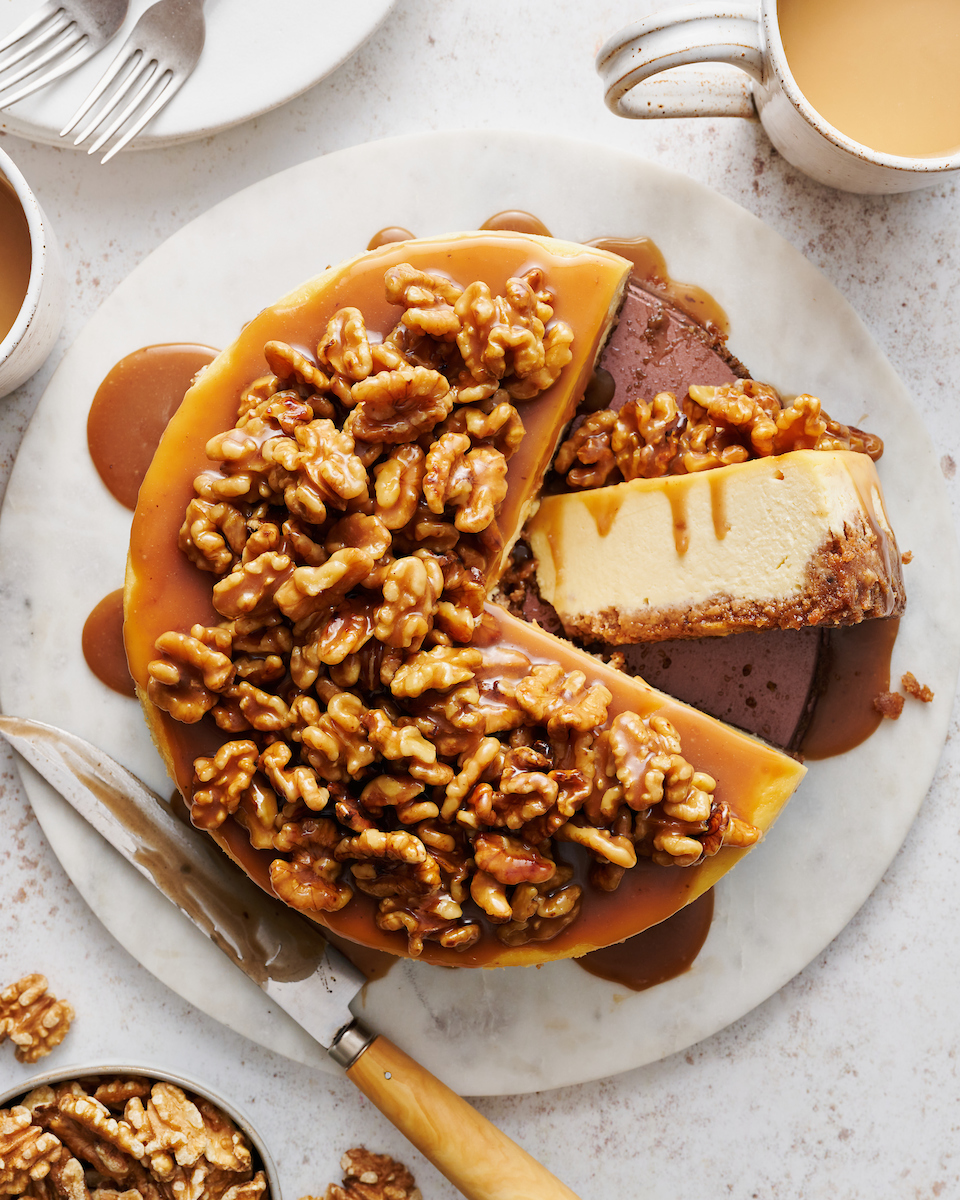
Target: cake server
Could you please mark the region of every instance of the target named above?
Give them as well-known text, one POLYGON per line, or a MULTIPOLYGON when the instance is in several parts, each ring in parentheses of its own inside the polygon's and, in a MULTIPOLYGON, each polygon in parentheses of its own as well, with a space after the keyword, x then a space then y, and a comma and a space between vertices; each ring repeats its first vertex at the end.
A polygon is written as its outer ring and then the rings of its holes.
POLYGON ((0 733, 121 855, 182 911, 345 1069, 348 1079, 470 1200, 578 1200, 572 1191, 462 1099, 382 1035, 368 1030, 348 1008, 367 979, 305 919, 270 897, 239 871, 210 839, 181 822, 166 803, 123 766, 78 736, 34 720, 0 715, 0 733))

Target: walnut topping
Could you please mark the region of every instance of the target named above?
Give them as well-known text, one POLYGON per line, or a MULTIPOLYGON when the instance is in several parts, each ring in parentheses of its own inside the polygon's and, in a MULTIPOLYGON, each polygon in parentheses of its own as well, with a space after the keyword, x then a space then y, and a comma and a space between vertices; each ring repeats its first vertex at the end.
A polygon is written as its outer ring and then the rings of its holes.
POLYGON ((32 1063, 51 1052, 65 1037, 75 1014, 71 1004, 49 995, 47 978, 39 974, 30 974, 0 991, 0 1042, 9 1037, 16 1047, 15 1056, 18 1061, 32 1063))
MULTIPOLYGON (((150 668, 150 697, 180 720, 197 722, 208 712, 225 737, 213 754, 195 759, 191 813, 194 824, 213 830, 233 818, 270 860, 270 886, 284 901, 306 912, 336 912, 362 893, 373 900, 377 927, 403 936, 413 957, 429 942, 464 951, 481 937, 478 910, 508 947, 554 938, 578 916, 586 885, 612 891, 640 854, 661 865, 687 865, 757 835, 716 798, 716 784, 684 757, 677 733, 657 716, 610 712, 612 694, 587 676, 501 645, 484 613, 488 584, 504 552, 497 517, 507 489, 507 464, 525 434, 519 404, 552 386, 569 360, 572 332, 554 317, 555 303, 538 268, 508 280, 503 293, 401 263, 385 274, 386 298, 400 310, 394 329, 369 330, 359 309, 342 307, 317 332, 317 361, 284 342, 269 342, 264 352, 272 374, 252 381, 242 394, 236 424, 207 443, 211 467, 197 478, 180 537, 181 550, 210 577, 218 624, 163 635, 150 668), (573 857, 586 858, 590 885, 573 882, 573 857)), ((774 450, 777 438, 840 437, 809 403, 778 427, 771 390, 757 386, 677 404, 671 397, 588 419, 561 450, 557 464, 592 485, 623 474, 675 470, 682 454, 737 456, 745 439, 774 450), (696 438, 680 447, 675 438, 695 425, 696 438)), ((196 1200, 197 1181, 175 1147, 154 1138, 176 1200, 196 1200)))
POLYGON ((777 392, 769 385, 748 379, 721 386, 692 385, 680 406, 672 393, 660 393, 648 401, 630 400, 616 411, 608 409, 590 414, 560 446, 553 465, 572 488, 594 488, 621 481, 700 471, 799 449, 854 450, 879 459, 884 446, 877 436, 841 424, 822 412, 819 398, 803 394, 785 406, 777 392))
MULTIPOLYGON (((322 1200, 422 1200, 420 1189, 416 1187, 414 1177, 404 1165, 388 1156, 375 1154, 363 1147, 348 1150, 340 1159, 340 1168, 343 1173, 342 1184, 330 1183, 322 1200)), ((301 1200, 320 1200, 320 1197, 302 1197, 301 1200)))
POLYGON ((0 1111, 0 1193, 29 1196, 45 1200, 257 1200, 267 1186, 262 1170, 254 1173, 251 1151, 245 1137, 217 1107, 204 1098, 190 1096, 174 1085, 137 1077, 102 1079, 95 1077, 38 1088, 24 1097, 22 1105, 0 1111))

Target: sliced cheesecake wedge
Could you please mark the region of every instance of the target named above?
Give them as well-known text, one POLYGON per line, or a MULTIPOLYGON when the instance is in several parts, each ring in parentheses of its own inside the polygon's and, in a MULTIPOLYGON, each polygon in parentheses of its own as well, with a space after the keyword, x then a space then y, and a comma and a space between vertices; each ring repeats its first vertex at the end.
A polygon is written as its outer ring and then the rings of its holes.
POLYGON ((540 595, 555 608, 568 635, 613 644, 723 635, 747 630, 854 624, 866 618, 898 615, 905 603, 900 554, 885 512, 877 469, 866 455, 849 451, 802 450, 697 473, 635 480, 593 490, 546 496, 527 530, 536 561, 540 595))

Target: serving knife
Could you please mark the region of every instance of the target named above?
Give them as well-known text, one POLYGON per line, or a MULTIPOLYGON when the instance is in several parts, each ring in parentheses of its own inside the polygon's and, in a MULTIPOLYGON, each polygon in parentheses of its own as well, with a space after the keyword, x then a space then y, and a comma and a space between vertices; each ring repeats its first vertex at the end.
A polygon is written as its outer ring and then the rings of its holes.
POLYGON ((212 840, 184 824, 165 802, 123 766, 78 736, 34 720, 0 715, 0 733, 124 858, 163 893, 341 1065, 350 1080, 469 1200, 578 1200, 571 1190, 472 1107, 386 1038, 367 1029, 348 1007, 367 979, 305 919, 264 893, 232 864, 212 840))

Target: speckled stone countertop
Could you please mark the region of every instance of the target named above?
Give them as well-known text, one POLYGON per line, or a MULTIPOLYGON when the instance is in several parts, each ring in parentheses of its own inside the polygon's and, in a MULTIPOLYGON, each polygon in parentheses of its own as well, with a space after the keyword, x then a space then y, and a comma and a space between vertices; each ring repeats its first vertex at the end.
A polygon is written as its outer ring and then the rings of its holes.
MULTIPOLYGON (((167 236, 232 192, 283 168, 346 146, 417 130, 484 128, 543 129, 626 150, 685 173, 755 213, 808 257, 854 306, 910 391, 935 446, 956 517, 960 497, 957 392, 960 387, 960 195, 953 184, 893 197, 862 197, 830 191, 801 177, 771 148, 758 123, 734 119, 628 123, 605 110, 592 58, 607 35, 659 6, 646 1, 589 4, 494 0, 486 5, 401 0, 380 30, 340 71, 280 110, 218 135, 174 148, 122 155, 107 169, 81 154, 0 136, 0 142, 29 180, 59 234, 69 285, 66 322, 56 351, 37 377, 0 403, 0 486, 4 486, 26 425, 61 354, 116 285, 167 236)), ((741 1198, 926 1198, 960 1196, 957 973, 960 896, 960 766, 955 713, 934 784, 900 853, 867 903, 833 943, 781 991, 725 1031, 665 1061, 601 1081, 539 1094, 479 1100, 478 1107, 584 1197, 741 1198)), ((205 1079, 249 1113, 275 1154, 286 1200, 323 1192, 344 1149, 360 1143, 406 1160, 428 1200, 447 1200, 457 1193, 347 1083, 280 1058, 222 1027, 163 986, 112 940, 75 892, 31 814, 10 753, 1 750, 0 768, 0 986, 29 971, 43 971, 79 1013, 68 1039, 41 1067, 101 1058, 155 1061, 205 1079)), ((7 1045, 0 1047, 0 1091, 28 1075, 7 1045)), ((437 188, 456 187, 437 164, 437 188)))

